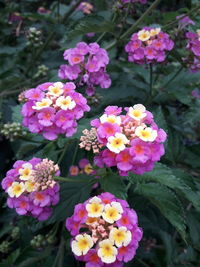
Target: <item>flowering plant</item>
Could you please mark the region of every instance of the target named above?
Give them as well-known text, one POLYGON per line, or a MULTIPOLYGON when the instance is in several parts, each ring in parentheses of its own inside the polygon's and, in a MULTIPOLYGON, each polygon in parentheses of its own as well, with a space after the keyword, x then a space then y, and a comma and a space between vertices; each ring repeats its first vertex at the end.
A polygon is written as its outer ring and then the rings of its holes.
POLYGON ((142 64, 146 63, 148 64, 158 62, 156 63, 163 62, 166 58, 166 52, 172 50, 174 46, 174 43, 170 38, 168 34, 161 31, 161 28, 157 28, 145 27, 137 33, 134 33, 131 38, 131 39, 127 45, 126 45, 125 49, 128 54, 128 59, 130 62, 134 62, 138 64, 142 64))
POLYGON ((34 217, 41 221, 46 220, 51 216, 52 212, 51 206, 56 205, 59 201, 59 184, 54 180, 54 176, 58 176, 60 172, 58 166, 52 161, 47 159, 33 158, 32 160, 26 161, 19 160, 15 162, 12 169, 7 172, 6 177, 2 181, 2 187, 8 195, 7 204, 9 208, 14 208, 19 215, 29 215, 34 217))
POLYGON ((76 205, 72 216, 66 220, 66 226, 73 237, 71 244, 72 250, 78 259, 85 261, 87 267, 98 266, 116 266, 122 266, 124 262, 128 262, 134 257, 138 244, 142 237, 142 230, 138 226, 138 221, 136 212, 132 209, 130 209, 128 204, 126 201, 115 198, 115 196, 109 193, 102 193, 101 195, 93 197, 81 204, 76 205), (84 229, 84 231, 80 230, 84 229))
POLYGON ((43 137, 49 140, 53 140, 57 138, 59 134, 65 134, 65 136, 72 136, 76 131, 77 124, 76 120, 77 120, 83 117, 85 111, 89 111, 90 109, 85 98, 79 93, 74 91, 76 87, 74 83, 70 82, 64 84, 60 82, 52 83, 48 82, 37 86, 36 88, 30 89, 24 92, 25 101, 26 101, 22 108, 23 121, 23 125, 29 128, 32 133, 41 133, 43 137))
MULTIPOLYGON (((98 154, 94 159, 94 163, 101 168, 105 166, 110 167, 116 166, 120 175, 128 175, 128 172, 133 172, 137 174, 142 174, 153 169, 154 165, 154 162, 159 161, 161 156, 164 154, 164 147, 162 143, 166 140, 166 134, 163 129, 159 129, 156 123, 154 122, 152 113, 146 110, 146 109, 142 104, 138 104, 131 107, 125 108, 126 114, 122 116, 122 108, 115 106, 108 106, 105 110, 103 115, 98 119, 93 120, 91 124, 96 130, 96 135, 97 141, 102 149, 95 149, 98 154)), ((79 143, 81 147, 90 148, 89 138, 87 132, 87 136, 80 139, 84 142, 79 143)))
POLYGON ((111 84, 111 80, 109 76, 106 72, 106 67, 109 62, 109 58, 107 53, 105 49, 100 48, 100 47, 97 43, 93 43, 87 44, 85 42, 81 42, 76 45, 76 47, 65 50, 64 55, 64 59, 68 61, 69 65, 61 65, 59 71, 58 75, 61 79, 78 80, 77 84, 82 85, 86 85, 86 93, 89 95, 93 95, 95 91, 95 86, 99 84, 101 88, 109 88, 111 84))

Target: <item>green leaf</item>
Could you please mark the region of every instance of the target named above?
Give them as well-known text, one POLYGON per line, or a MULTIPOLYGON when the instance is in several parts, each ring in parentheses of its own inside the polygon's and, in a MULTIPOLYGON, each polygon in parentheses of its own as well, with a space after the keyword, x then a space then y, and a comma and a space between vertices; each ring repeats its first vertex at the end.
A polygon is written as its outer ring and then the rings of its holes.
POLYGON ((167 134, 168 132, 168 128, 166 120, 161 106, 158 106, 157 108, 153 110, 154 119, 156 123, 159 127, 160 128, 164 129, 166 132, 167 134))
POLYGON ((156 163, 154 169, 150 172, 148 172, 142 175, 137 175, 133 173, 129 173, 129 178, 130 182, 134 184, 137 183, 152 182, 150 181, 157 182, 159 182, 158 183, 169 187, 173 189, 179 188, 179 189, 183 187, 184 185, 180 179, 173 175, 173 173, 170 168, 169 168, 165 165, 160 163, 156 163))
POLYGON ((107 192, 111 193, 117 197, 121 199, 125 199, 127 198, 127 194, 126 187, 121 177, 116 174, 112 173, 109 173, 109 174, 103 177, 99 180, 102 188, 105 192, 107 192))
POLYGON ((12 120, 13 122, 22 123, 22 118, 21 111, 22 107, 21 105, 18 105, 11 107, 12 111, 12 120))
MULTIPOLYGON (((84 182, 66 182, 60 183, 61 188, 60 191, 60 199, 59 203, 54 209, 53 216, 49 219, 48 223, 50 224, 55 222, 64 220, 68 217, 72 215, 75 205, 83 202, 89 198, 92 187, 92 183, 88 179, 88 183, 84 182)), ((78 177, 74 177, 74 181, 76 178, 78 177)))
POLYGON ((80 35, 84 35, 91 32, 97 33, 104 32, 109 32, 113 31, 115 24, 110 21, 106 21, 103 17, 95 15, 90 15, 80 20, 78 24, 75 26, 73 30, 72 30, 68 33, 68 37, 71 39, 76 37, 80 35))
POLYGON ((149 199, 160 211, 169 221, 176 229, 180 234, 183 239, 185 240, 186 236, 186 228, 184 216, 183 208, 177 196, 170 190, 164 186, 160 185, 156 183, 149 183, 147 184, 138 184, 136 188, 135 187, 135 192, 149 199))

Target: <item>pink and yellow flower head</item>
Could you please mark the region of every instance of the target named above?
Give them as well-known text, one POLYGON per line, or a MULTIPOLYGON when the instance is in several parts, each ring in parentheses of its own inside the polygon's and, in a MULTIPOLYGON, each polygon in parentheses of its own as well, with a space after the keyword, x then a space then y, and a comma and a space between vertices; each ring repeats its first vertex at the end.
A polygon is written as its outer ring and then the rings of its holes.
POLYGON ((189 67, 192 72, 197 72, 200 68, 200 30, 197 30, 195 34, 195 32, 187 32, 186 35, 187 41, 187 45, 186 47, 189 52, 188 56, 185 59, 184 57, 184 61, 189 67))
POLYGON ((162 62, 165 60, 166 56, 166 52, 172 50, 174 45, 174 42, 170 39, 169 35, 161 31, 161 28, 157 28, 145 27, 137 33, 134 33, 131 38, 131 39, 127 45, 126 44, 125 50, 128 54, 128 60, 135 63, 140 64, 162 62))
POLYGON ((23 121, 23 125, 28 128, 33 133, 38 133, 43 135, 43 137, 49 140, 53 140, 57 138, 59 134, 63 134, 68 137, 73 135, 77 129, 77 123, 76 121, 83 117, 85 111, 89 111, 90 109, 85 98, 79 93, 75 92, 76 87, 74 83, 70 82, 65 84, 61 82, 56 82, 54 83, 45 83, 40 85, 35 88, 25 91, 24 94, 26 101, 22 108, 23 121))
POLYGON ((133 106, 125 108, 126 113, 122 114, 122 109, 115 106, 110 106, 106 108, 104 114, 98 119, 93 120, 91 124, 96 130, 96 139, 98 140, 100 149, 94 159, 96 165, 101 168, 105 166, 108 167, 112 167, 116 166, 118 168, 120 175, 128 175, 128 172, 132 172, 139 174, 152 170, 155 162, 160 160, 160 158, 164 153, 164 147, 162 143, 166 140, 166 134, 163 129, 159 129, 155 122, 154 122, 152 113, 147 110, 142 104, 137 104, 133 106))
POLYGON ((59 175, 59 170, 58 165, 56 165, 51 161, 47 159, 34 158, 26 162, 24 161, 16 161, 12 169, 8 171, 6 177, 2 181, 2 187, 8 195, 7 204, 10 208, 15 208, 16 212, 20 215, 27 215, 32 216, 40 220, 46 220, 51 215, 52 211, 51 207, 57 204, 59 200, 59 184, 52 178, 59 175))
POLYGON ((116 198, 111 193, 104 193, 100 195, 93 197, 81 204, 76 205, 73 215, 66 220, 66 227, 70 232, 73 237, 71 244, 72 250, 76 257, 85 262, 87 266, 104 266, 108 264, 114 264, 111 266, 122 266, 124 262, 130 261, 135 255, 138 244, 142 237, 142 230, 138 226, 138 221, 136 212, 130 208, 127 202, 116 198), (76 230, 73 228, 76 222, 76 230), (127 253, 126 258, 124 255, 126 251, 127 253))
POLYGON ((109 62, 109 58, 106 50, 102 48, 96 43, 92 43, 88 44, 84 42, 78 42, 76 47, 65 50, 64 55, 64 59, 69 63, 65 65, 61 65, 58 74, 59 78, 63 79, 74 80, 79 79, 79 85, 86 85, 86 93, 90 96, 94 94, 95 90, 95 86, 99 85, 102 88, 109 88, 111 84, 111 80, 109 76, 106 71, 106 67, 109 62))

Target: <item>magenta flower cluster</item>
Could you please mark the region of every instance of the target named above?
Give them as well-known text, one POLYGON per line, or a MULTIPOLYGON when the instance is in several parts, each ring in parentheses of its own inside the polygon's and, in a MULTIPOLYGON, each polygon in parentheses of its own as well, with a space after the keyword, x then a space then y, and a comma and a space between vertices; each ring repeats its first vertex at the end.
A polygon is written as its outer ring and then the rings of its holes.
POLYGON ((109 62, 109 58, 106 50, 101 48, 97 43, 93 43, 87 44, 84 42, 79 42, 75 48, 71 48, 64 51, 64 59, 69 63, 65 65, 61 65, 59 71, 58 75, 61 79, 76 80, 79 86, 86 85, 86 93, 89 95, 93 95, 95 91, 95 86, 99 85, 102 88, 109 88, 111 84, 111 80, 109 76, 106 72, 106 67, 109 62))
POLYGON ((76 87, 74 83, 70 82, 64 84, 60 82, 53 83, 51 82, 47 82, 24 92, 24 96, 26 101, 22 108, 23 121, 23 125, 29 128, 30 132, 42 134, 44 138, 49 140, 53 140, 57 138, 59 134, 63 134, 67 137, 72 136, 76 132, 77 128, 77 120, 83 117, 84 113, 85 112, 90 110, 90 108, 87 104, 87 100, 79 93, 74 91, 76 87))
POLYGON ((191 71, 193 72, 197 72, 200 68, 200 30, 196 30, 198 31, 196 33, 192 32, 188 32, 186 33, 187 43, 187 48, 189 52, 190 52, 188 57, 183 60, 189 65, 191 71))
POLYGON ((174 42, 170 39, 169 35, 163 32, 162 32, 160 28, 156 28, 146 27, 137 33, 134 33, 131 38, 131 39, 125 47, 125 50, 128 54, 128 60, 135 63, 140 64, 162 62, 166 59, 166 52, 172 50, 174 45, 174 42))
POLYGON ((95 164, 100 168, 107 167, 117 167, 118 171, 121 176, 127 176, 129 171, 138 174, 142 174, 153 169, 155 162, 159 161, 164 152, 164 145, 162 144, 166 139, 166 134, 163 129, 159 129, 153 118, 152 113, 146 110, 145 106, 138 104, 131 107, 125 108, 126 114, 122 116, 122 108, 115 106, 108 106, 105 110, 104 114, 98 119, 92 120, 91 125, 97 129, 97 137, 100 144, 103 144, 103 149, 94 159, 95 164))
POLYGON ((71 243, 72 250, 78 260, 86 262, 86 267, 97 267, 95 266, 103 267, 107 266, 114 267, 121 267, 126 262, 132 260, 138 247, 138 243, 141 239, 143 234, 142 229, 138 227, 138 220, 136 212, 132 209, 131 209, 126 201, 117 198, 113 195, 109 193, 102 193, 102 194, 91 198, 84 202, 76 205, 72 216, 66 220, 66 227, 70 232, 73 237, 71 243))
POLYGON ((28 215, 38 219, 40 221, 47 220, 51 216, 52 212, 52 206, 56 205, 59 201, 59 185, 57 182, 53 181, 51 175, 58 176, 60 172, 57 165, 52 165, 51 161, 45 160, 38 158, 33 158, 32 160, 26 161, 19 160, 15 162, 12 169, 7 172, 6 177, 2 181, 2 187, 8 195, 7 204, 9 208, 14 208, 19 215, 28 215), (38 180, 43 179, 42 185, 44 189, 39 189, 38 180), (48 176, 42 177, 41 172, 43 175, 48 172, 48 176), (51 169, 46 170, 45 166, 51 169), (45 162, 50 162, 50 165, 45 162), (38 178, 38 173, 40 175, 38 178))

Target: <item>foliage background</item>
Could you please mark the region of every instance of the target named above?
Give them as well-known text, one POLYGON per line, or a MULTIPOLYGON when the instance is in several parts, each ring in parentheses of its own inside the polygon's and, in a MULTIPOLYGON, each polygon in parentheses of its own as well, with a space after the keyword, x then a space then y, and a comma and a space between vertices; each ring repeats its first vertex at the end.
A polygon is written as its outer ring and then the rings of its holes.
MULTIPOLYGON (((69 167, 84 157, 92 159, 92 155, 78 149, 78 141, 82 130, 89 127, 89 122, 94 118, 100 115, 104 108, 109 105, 130 106, 136 103, 146 104, 148 109, 152 111, 159 126, 167 131, 168 139, 165 145, 166 153, 161 162, 157 164, 152 172, 139 176, 131 174, 128 178, 132 185, 127 188, 127 183, 111 171, 100 179, 101 189, 112 193, 121 198, 127 198, 129 203, 138 212, 140 225, 144 230, 144 238, 133 261, 124 266, 199 266, 200 256, 200 173, 200 100, 194 98, 191 94, 192 90, 200 88, 200 78, 199 73, 193 74, 182 64, 181 59, 185 52, 185 41, 183 36, 175 37, 177 26, 176 16, 187 12, 196 23, 191 29, 200 28, 199 4, 197 0, 186 0, 182 1, 164 0, 152 11, 151 16, 146 16, 134 31, 145 25, 159 25, 175 38, 175 49, 167 57, 168 64, 161 64, 154 67, 153 72, 153 88, 151 100, 146 101, 149 95, 150 85, 149 67, 135 65, 127 61, 127 56, 124 51, 124 47, 131 33, 123 39, 119 37, 129 29, 153 2, 148 0, 148 5, 136 5, 133 13, 124 15, 123 11, 115 10, 113 1, 99 0, 91 1, 95 8, 93 14, 87 15, 74 9, 75 1, 40 1, 36 0, 18 1, 4 1, 0 0, 0 97, 1 125, 10 122, 21 122, 20 107, 16 96, 22 91, 45 81, 57 81, 57 71, 60 65, 64 63, 62 56, 64 50, 74 46, 78 41, 83 40, 89 42, 99 41, 102 47, 109 48, 110 63, 107 71, 112 76, 112 86, 107 90, 97 90, 101 97, 98 105, 92 105, 91 112, 79 121, 78 133, 70 139, 60 137, 57 141, 49 142, 41 137, 29 133, 26 138, 20 138, 12 142, 1 136, 0 163, 1 179, 16 159, 29 159, 34 156, 59 161, 63 177, 68 175, 69 167), (33 49, 27 46, 27 32, 30 27, 35 27, 42 31, 42 46, 33 49), (9 16, 14 12, 19 12, 23 18, 22 23, 8 23, 9 16), (42 64, 46 65, 48 70, 45 76, 35 77, 38 67, 42 64), (39 5, 51 10, 51 14, 37 14, 39 5), (89 38, 85 33, 95 32, 95 37, 89 38), (113 40, 117 40, 117 44, 112 46, 113 40)), ((6 207, 6 195, 2 193, 0 197, 1 206, 0 217, 0 242, 6 241, 10 243, 8 253, 0 253, 1 259, 0 267, 17 266, 21 267, 44 266, 85 266, 76 262, 71 252, 69 243, 70 237, 63 225, 65 218, 71 215, 75 204, 84 201, 92 194, 98 193, 91 190, 93 185, 87 181, 91 178, 83 176, 84 183, 69 182, 61 184, 61 202, 55 207, 53 216, 47 221, 42 223, 30 218, 17 216, 15 212, 6 207), (44 241, 36 248, 31 245, 31 240, 38 234, 44 236, 44 241), (13 228, 18 226, 20 230, 18 237, 13 237, 13 228)))

